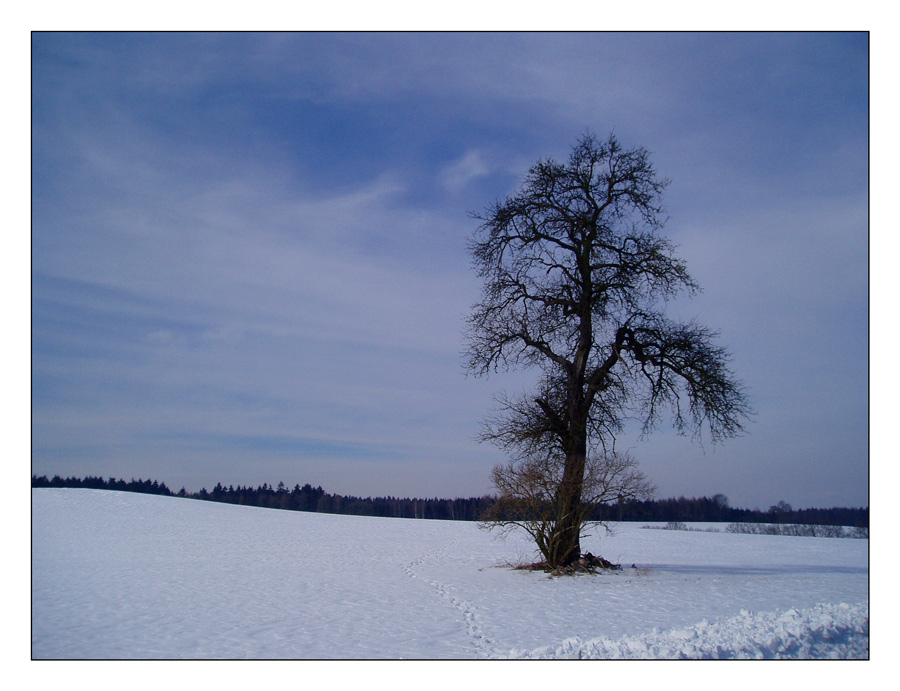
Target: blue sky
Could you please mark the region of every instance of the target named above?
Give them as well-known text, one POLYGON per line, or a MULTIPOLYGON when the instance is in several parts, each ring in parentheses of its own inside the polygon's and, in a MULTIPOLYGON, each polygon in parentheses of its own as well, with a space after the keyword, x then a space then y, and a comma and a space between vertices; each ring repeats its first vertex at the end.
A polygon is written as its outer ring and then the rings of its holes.
POLYGON ((476 224, 469 216, 514 190, 524 171, 539 158, 563 158, 586 131, 648 148, 659 172, 669 178, 667 232, 705 292, 672 306, 672 315, 717 327, 758 414, 744 437, 706 448, 662 429, 648 440, 622 438, 664 496, 727 494, 733 505, 765 508, 783 499, 796 506, 868 505, 868 37, 864 34, 816 33, 85 34, 39 33, 32 37, 32 473, 150 478, 194 490, 216 484, 311 483, 345 495, 468 496, 489 492, 489 470, 503 455, 473 440, 498 391, 520 391, 534 377, 528 371, 466 379, 460 358, 463 322, 480 289, 464 247, 476 224))

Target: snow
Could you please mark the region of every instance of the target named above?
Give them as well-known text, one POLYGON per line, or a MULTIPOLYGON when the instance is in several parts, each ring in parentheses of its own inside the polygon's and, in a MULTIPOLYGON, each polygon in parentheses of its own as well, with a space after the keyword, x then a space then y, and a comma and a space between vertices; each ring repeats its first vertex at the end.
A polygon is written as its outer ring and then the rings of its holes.
POLYGON ((815 658, 868 659, 868 604, 864 603, 854 606, 842 603, 838 605, 821 604, 811 609, 779 611, 754 614, 744 609, 739 615, 711 623, 705 619, 694 626, 661 632, 656 628, 649 634, 612 640, 605 637, 584 642, 578 637, 566 639, 559 645, 543 647, 530 652, 514 650, 511 657, 546 659, 807 659, 815 658))
POLYGON ((238 659, 699 658, 868 658, 868 541, 642 529, 643 524, 618 524, 613 535, 587 539, 583 548, 627 567, 621 571, 561 578, 506 567, 534 557, 525 536, 502 539, 472 523, 359 517, 271 510, 140 494, 74 489, 32 489, 32 658, 37 659, 238 659))

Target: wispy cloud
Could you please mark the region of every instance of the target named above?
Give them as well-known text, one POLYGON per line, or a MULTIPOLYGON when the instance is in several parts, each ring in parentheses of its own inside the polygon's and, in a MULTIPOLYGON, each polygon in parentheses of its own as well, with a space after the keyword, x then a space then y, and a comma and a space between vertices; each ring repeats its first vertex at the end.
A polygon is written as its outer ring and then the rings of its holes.
POLYGON ((460 158, 444 168, 440 176, 444 186, 451 192, 458 193, 467 186, 490 173, 489 169, 481 153, 476 150, 470 150, 460 158))

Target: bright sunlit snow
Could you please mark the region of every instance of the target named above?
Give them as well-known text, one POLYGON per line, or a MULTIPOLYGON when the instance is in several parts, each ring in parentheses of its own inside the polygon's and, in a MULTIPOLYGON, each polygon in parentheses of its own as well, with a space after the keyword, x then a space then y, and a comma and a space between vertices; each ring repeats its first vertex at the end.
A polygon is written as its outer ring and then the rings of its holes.
POLYGON ((148 495, 77 489, 32 489, 32 658, 485 658, 524 657, 601 658, 868 657, 868 541, 641 529, 643 524, 619 524, 613 536, 586 540, 583 548, 627 567, 618 572, 560 578, 503 567, 534 558, 525 538, 500 539, 471 523, 359 517, 271 510, 148 495))

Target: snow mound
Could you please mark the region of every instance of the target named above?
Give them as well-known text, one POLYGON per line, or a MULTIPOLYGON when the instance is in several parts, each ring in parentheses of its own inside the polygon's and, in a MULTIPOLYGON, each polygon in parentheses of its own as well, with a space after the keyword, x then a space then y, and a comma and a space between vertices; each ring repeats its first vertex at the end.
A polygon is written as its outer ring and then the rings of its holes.
POLYGON ((823 604, 807 609, 753 613, 743 609, 739 615, 710 623, 704 620, 694 626, 660 631, 656 629, 645 635, 623 637, 614 641, 605 637, 584 641, 577 637, 566 638, 560 645, 542 647, 532 651, 512 650, 509 656, 513 658, 549 659, 815 659, 869 659, 869 614, 868 601, 856 605, 842 604, 823 604))

